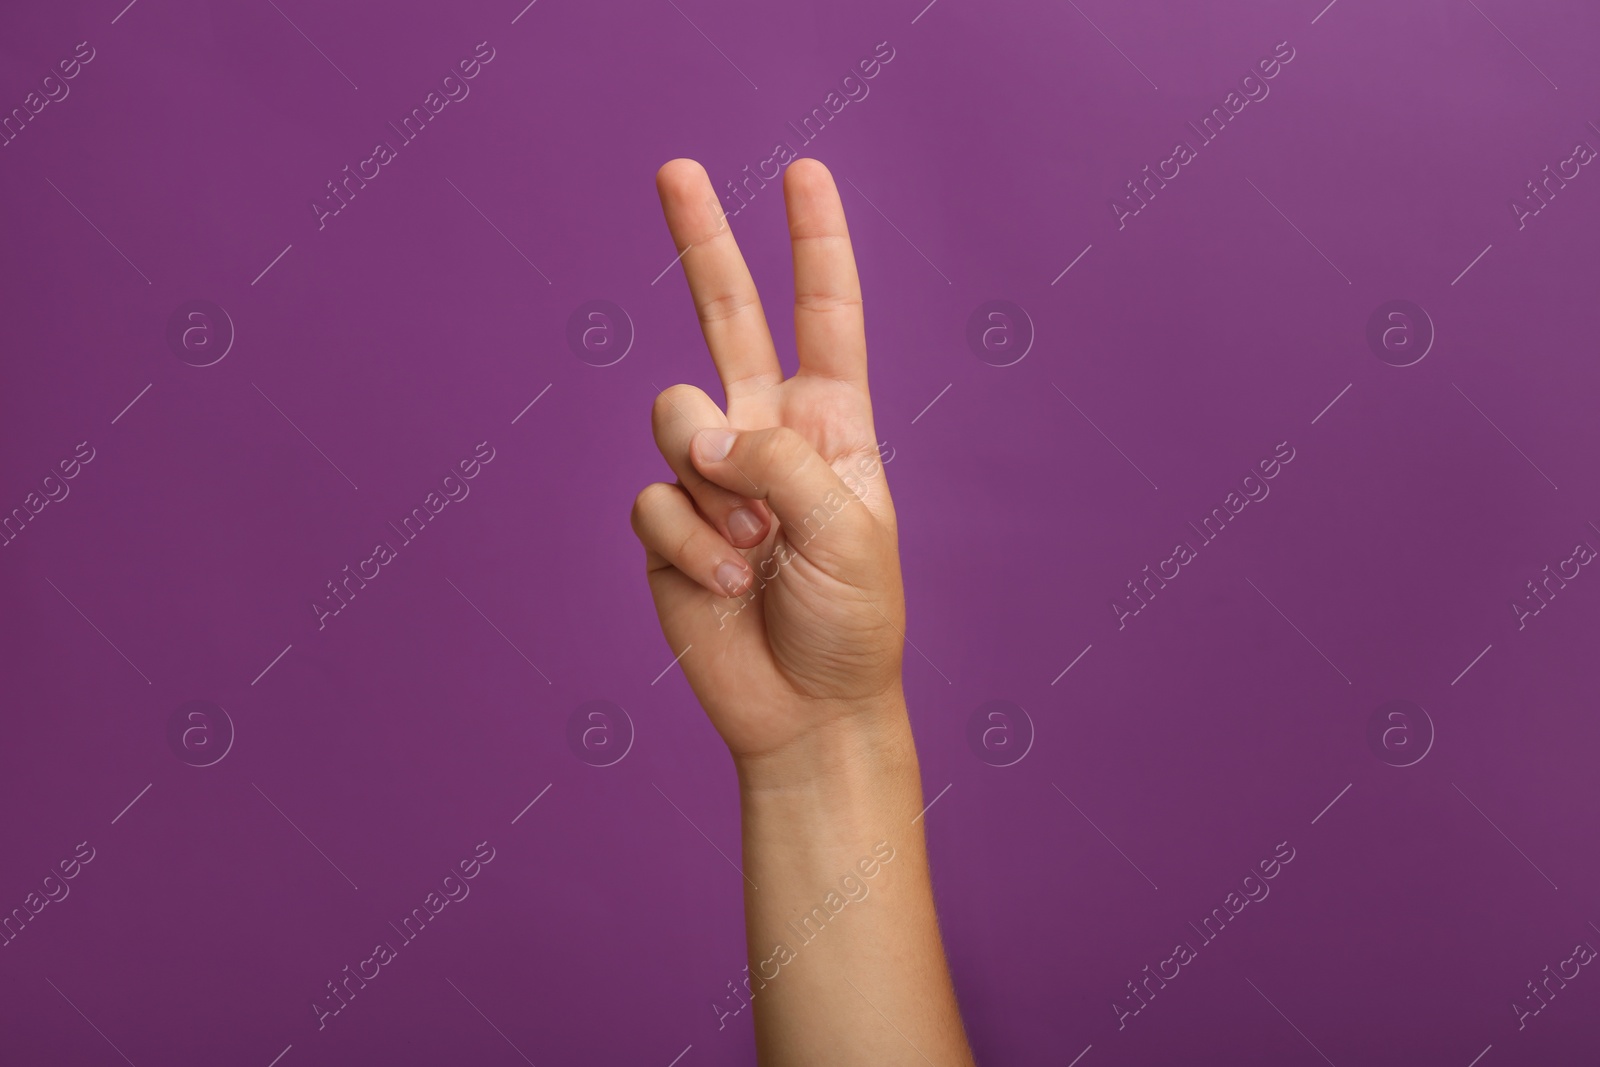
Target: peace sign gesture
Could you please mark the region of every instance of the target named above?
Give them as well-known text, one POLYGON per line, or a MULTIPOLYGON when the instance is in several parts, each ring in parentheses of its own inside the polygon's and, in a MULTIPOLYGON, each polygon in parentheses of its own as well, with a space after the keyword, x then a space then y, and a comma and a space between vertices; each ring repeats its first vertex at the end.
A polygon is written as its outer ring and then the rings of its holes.
POLYGON ((680 661, 694 691, 736 758, 771 755, 845 724, 863 725, 901 704, 900 675, 904 611, 894 513, 879 457, 869 394, 861 290, 839 194, 827 168, 813 159, 790 164, 783 181, 793 256, 798 374, 784 379, 757 290, 702 166, 682 158, 663 165, 656 178, 662 205, 727 402, 726 411, 698 387, 677 384, 658 395, 653 412, 654 440, 678 481, 647 486, 636 499, 632 523, 646 549, 649 580, 663 631, 680 661))

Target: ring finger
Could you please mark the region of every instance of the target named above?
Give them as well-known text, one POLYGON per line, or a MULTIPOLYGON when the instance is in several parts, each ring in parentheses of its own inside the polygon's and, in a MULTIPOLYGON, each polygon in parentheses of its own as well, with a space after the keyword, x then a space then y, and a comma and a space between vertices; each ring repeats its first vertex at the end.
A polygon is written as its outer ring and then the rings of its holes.
POLYGON ((693 386, 675 385, 657 395, 652 414, 652 424, 657 447, 701 513, 733 546, 749 548, 761 543, 771 528, 771 512, 762 501, 747 498, 707 480, 692 464, 689 453, 690 441, 698 430, 728 427, 728 421, 723 412, 707 394, 693 386))

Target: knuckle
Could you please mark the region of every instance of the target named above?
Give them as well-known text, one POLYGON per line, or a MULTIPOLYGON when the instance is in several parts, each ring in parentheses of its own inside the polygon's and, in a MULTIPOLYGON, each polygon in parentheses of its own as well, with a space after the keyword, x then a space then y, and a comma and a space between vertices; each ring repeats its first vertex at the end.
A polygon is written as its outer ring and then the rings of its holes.
POLYGON ((704 297, 697 302, 697 314, 702 325, 711 325, 725 321, 759 306, 759 299, 753 288, 745 291, 727 291, 704 297))
POLYGON ((678 537, 674 548, 671 552, 667 553, 667 557, 675 562, 682 561, 689 559, 690 551, 696 540, 699 532, 696 528, 691 528, 678 537))
POLYGON ((835 291, 797 292, 795 299, 796 310, 822 315, 826 315, 842 311, 859 312, 863 305, 861 296, 835 291))

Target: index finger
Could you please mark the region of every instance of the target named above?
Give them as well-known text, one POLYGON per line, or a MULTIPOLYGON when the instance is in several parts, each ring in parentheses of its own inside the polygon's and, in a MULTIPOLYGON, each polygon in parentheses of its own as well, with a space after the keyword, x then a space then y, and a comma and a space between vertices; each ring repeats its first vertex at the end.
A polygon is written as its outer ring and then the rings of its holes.
POLYGON ((692 159, 676 159, 665 164, 657 174, 657 186, 666 220, 676 247, 682 249, 681 260, 707 344, 730 404, 739 396, 760 391, 782 382, 782 373, 755 285, 723 214, 704 168, 692 159))

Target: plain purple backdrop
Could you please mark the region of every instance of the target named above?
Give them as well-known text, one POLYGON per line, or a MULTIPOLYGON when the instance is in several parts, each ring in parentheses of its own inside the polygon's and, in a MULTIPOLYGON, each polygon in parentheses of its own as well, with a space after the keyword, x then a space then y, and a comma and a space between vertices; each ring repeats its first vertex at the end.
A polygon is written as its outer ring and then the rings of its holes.
MULTIPOLYGON (((788 142, 839 179, 864 282, 877 419, 900 517, 910 621, 905 677, 931 807, 925 819, 950 964, 977 1055, 984 1064, 1583 1064, 1600 1050, 1600 977, 1585 969, 1518 1027, 1529 984, 1600 936, 1595 643, 1600 633, 1600 579, 1583 570, 1520 627, 1512 604, 1583 542, 1599 546, 1596 302, 1600 175, 1586 165, 1520 226, 1510 202, 1600 134, 1600 15, 1591 4, 1497 0, 977 3, 961 0, 751 6, 720 0, 419 4, 114 0, 13 7, 0 16, 0 115, 24 108, 0 153, 5 259, 0 515, 27 514, 0 549, 6 742, 0 748, 0 914, 11 915, 83 841, 95 857, 0 948, 0 1060, 7 1064, 735 1064, 754 1060, 748 1011, 719 1030, 715 1008, 744 962, 731 766, 660 637, 627 515, 635 491, 665 471, 648 434, 653 395, 676 381, 716 386, 651 181, 667 158, 699 158, 720 188, 788 142), (484 840, 496 859, 322 1029, 311 1004, 484 840), (496 458, 323 629, 310 605, 485 440, 496 458), (1296 458, 1122 627, 1111 605, 1283 441, 1296 458), (1295 58, 1123 226, 1111 205, 1283 41, 1295 58), (495 58, 335 216, 310 207, 483 41, 495 58), (966 742, 973 711, 996 699, 1026 708, 1033 747, 1013 766, 987 764, 966 742), (989 299, 1022 308, 1033 343, 1019 363, 994 367, 967 344, 968 317, 989 299), (196 368, 168 343, 168 318, 193 299, 222 308, 235 335, 224 359, 196 368), (168 740, 174 709, 194 699, 223 707, 234 736, 224 759, 199 768, 168 740), (1427 357, 1397 368, 1367 344, 1368 317, 1391 299, 1426 309, 1427 357), (626 709, 632 748, 603 768, 567 743, 569 717, 590 699, 626 709), (1426 708, 1432 748, 1410 767, 1368 742, 1369 718, 1390 699, 1426 708), (567 344, 569 317, 591 299, 623 308, 632 347, 609 367, 567 344), (1211 945, 1190 931, 1283 841, 1296 857, 1211 945), (883 41, 894 56, 808 146, 791 129, 883 41), (1199 956, 1133 1016, 1128 986, 1186 939, 1199 956), (35 115, 25 101, 83 40, 95 56, 35 115), (36 516, 27 501, 83 441, 95 455, 36 516)), ((789 257, 779 188, 756 187, 733 224, 792 369, 789 257)))

